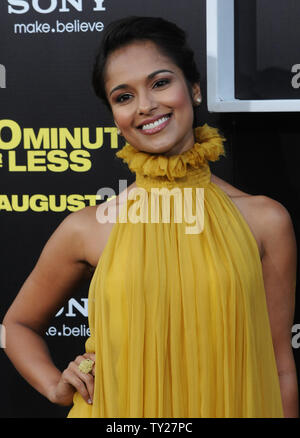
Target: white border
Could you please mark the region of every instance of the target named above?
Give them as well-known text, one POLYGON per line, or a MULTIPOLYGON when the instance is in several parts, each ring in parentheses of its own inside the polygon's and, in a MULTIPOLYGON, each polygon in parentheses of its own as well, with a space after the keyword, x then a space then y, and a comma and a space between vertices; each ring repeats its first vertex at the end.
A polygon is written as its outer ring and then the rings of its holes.
POLYGON ((207 40, 207 99, 208 111, 213 112, 296 112, 300 111, 300 99, 258 100, 243 100, 235 99, 234 92, 234 0, 206 0, 207 40))

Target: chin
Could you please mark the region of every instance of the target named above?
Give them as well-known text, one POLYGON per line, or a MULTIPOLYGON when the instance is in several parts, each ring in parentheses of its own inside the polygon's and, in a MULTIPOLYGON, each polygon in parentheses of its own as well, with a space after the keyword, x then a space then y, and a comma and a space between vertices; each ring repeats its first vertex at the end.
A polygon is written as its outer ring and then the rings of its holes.
POLYGON ((159 145, 157 147, 153 146, 152 147, 150 146, 146 148, 144 148, 144 152, 146 152, 152 154, 165 154, 171 151, 172 150, 172 146, 171 148, 169 143, 168 145, 163 146, 159 145))
POLYGON ((178 134, 174 135, 174 133, 167 133, 163 136, 163 132, 152 136, 144 136, 144 142, 139 138, 138 140, 131 143, 129 140, 129 143, 134 147, 141 152, 144 152, 152 154, 167 154, 168 152, 172 152, 172 150, 178 141, 178 134))
POLYGON ((151 154, 163 154, 167 153, 170 149, 171 148, 155 148, 151 147, 147 148, 137 148, 137 147, 135 148, 141 152, 143 152, 151 154))

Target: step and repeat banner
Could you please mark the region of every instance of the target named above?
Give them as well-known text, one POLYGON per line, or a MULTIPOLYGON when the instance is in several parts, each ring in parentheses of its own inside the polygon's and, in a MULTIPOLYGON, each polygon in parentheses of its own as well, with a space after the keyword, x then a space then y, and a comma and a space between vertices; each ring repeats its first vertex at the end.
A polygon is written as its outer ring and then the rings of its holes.
MULTIPOLYGON (((160 16, 175 22, 187 30, 196 47, 202 46, 201 56, 205 59, 205 40, 198 35, 204 35, 205 29, 199 30, 199 22, 205 23, 205 2, 190 1, 188 9, 184 1, 166 3, 156 0, 145 2, 132 0, 1 0, 0 5, 0 204, 1 238, 1 297, 0 316, 1 320, 26 278, 32 270, 48 238, 67 215, 82 208, 100 203, 97 193, 101 187, 109 187, 119 194, 119 180, 126 179, 129 186, 134 180, 134 175, 129 172, 127 166, 115 156, 117 149, 124 145, 124 140, 119 137, 111 115, 94 94, 91 83, 91 77, 95 54, 101 41, 103 30, 111 21, 130 15, 160 16)), ((79 354, 84 351, 84 344, 89 334, 87 314, 88 310, 88 283, 79 286, 73 297, 55 315, 45 333, 45 337, 55 364, 62 370, 79 354)), ((51 404, 31 387, 17 372, 4 353, 0 349, 0 361, 2 378, 1 417, 64 417, 68 410, 51 404)))

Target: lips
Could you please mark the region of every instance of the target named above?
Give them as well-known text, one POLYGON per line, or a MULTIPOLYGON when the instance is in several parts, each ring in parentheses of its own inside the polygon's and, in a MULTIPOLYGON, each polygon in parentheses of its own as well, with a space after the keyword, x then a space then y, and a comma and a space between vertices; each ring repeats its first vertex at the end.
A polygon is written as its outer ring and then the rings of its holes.
MULTIPOLYGON (((154 124, 154 123, 159 121, 159 120, 167 118, 168 119, 170 118, 172 114, 170 112, 169 114, 161 115, 158 116, 154 118, 145 120, 144 122, 137 127, 137 129, 141 129, 145 126, 147 125, 154 124)), ((155 124, 158 126, 159 126, 159 124, 155 124)))
POLYGON ((169 114, 165 116, 161 116, 160 118, 156 119, 156 121, 151 123, 141 125, 140 131, 141 133, 142 134, 147 136, 157 134, 164 130, 170 123, 172 119, 172 114, 169 114))

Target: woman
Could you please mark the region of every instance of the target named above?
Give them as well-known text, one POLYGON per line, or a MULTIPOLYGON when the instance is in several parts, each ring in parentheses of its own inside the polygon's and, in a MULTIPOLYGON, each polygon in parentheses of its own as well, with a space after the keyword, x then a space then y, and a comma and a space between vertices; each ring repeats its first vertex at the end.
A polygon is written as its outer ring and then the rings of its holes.
POLYGON ((4 319, 7 335, 7 355, 29 383, 54 403, 67 406, 73 404, 68 417, 298 417, 297 379, 290 340, 295 305, 296 245, 292 223, 288 212, 281 204, 264 196, 252 196, 237 189, 211 173, 208 162, 217 160, 224 152, 223 139, 216 129, 205 125, 193 129, 194 110, 201 102, 199 76, 192 52, 187 45, 184 32, 175 25, 160 18, 130 17, 113 23, 107 28, 95 65, 93 81, 96 93, 111 109, 116 125, 128 143, 117 153, 136 175, 136 180, 128 189, 128 199, 117 196, 117 214, 126 220, 100 224, 100 218, 111 201, 70 214, 49 239, 33 271, 27 279, 4 319), (83 278, 90 277, 93 272, 89 295, 89 321, 91 336, 86 343, 86 352, 72 361, 63 372, 55 368, 41 335, 49 319, 71 295, 75 284, 83 278), (170 191, 152 197, 153 188, 176 190, 168 221, 161 220, 167 209, 158 204, 159 221, 136 221, 141 212, 144 220, 159 200, 166 201, 170 191), (184 220, 176 221, 175 216, 192 205, 197 208, 198 228, 188 228, 184 220), (134 190, 141 190, 141 201, 128 221, 127 213, 136 201, 134 190))

